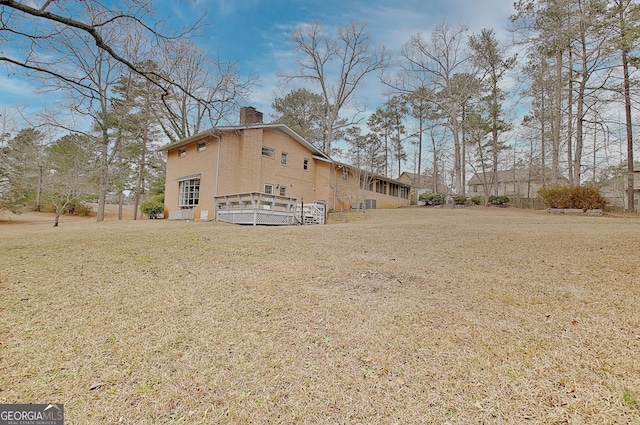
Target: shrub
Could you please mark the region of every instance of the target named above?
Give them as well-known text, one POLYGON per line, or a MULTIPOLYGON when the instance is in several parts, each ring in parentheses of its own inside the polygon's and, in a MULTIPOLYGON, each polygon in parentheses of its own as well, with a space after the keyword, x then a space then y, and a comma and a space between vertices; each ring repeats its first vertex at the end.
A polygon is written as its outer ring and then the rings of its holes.
POLYGON ((488 202, 490 205, 499 206, 505 206, 509 203, 510 199, 506 196, 493 196, 493 195, 489 197, 488 202))
POLYGON ((543 198, 544 201, 549 208, 571 208, 570 203, 570 186, 559 185, 555 184, 556 185, 545 185, 538 191, 538 195, 543 198))
POLYGON ((428 206, 442 205, 444 201, 444 197, 441 194, 437 193, 422 193, 419 198, 420 200, 425 202, 428 206))
POLYGON ((164 212, 164 194, 160 194, 147 199, 140 203, 140 211, 145 214, 149 216, 150 219, 157 219, 158 215, 164 212))
POLYGON ((475 196, 470 198, 470 202, 475 205, 481 205, 483 202, 483 198, 478 196, 475 196))
POLYGON ((72 215, 77 215, 82 217, 86 217, 90 216, 91 212, 92 212, 91 207, 87 206, 84 202, 78 201, 74 201, 65 209, 65 214, 72 215))
POLYGON ((462 195, 458 195, 454 196, 453 200, 456 205, 465 205, 467 202, 467 197, 462 195))
POLYGON ((537 192, 543 199, 549 208, 572 209, 581 209, 584 211, 591 209, 603 209, 606 205, 607 201, 601 194, 598 188, 592 185, 576 186, 550 185, 546 185, 537 192))

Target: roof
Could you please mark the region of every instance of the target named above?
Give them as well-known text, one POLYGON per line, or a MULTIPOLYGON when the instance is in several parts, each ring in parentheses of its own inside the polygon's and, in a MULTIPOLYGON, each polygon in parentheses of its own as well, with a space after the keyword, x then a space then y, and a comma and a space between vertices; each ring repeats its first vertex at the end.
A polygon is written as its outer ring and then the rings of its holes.
MULTIPOLYGON (((428 188, 433 186, 434 180, 432 176, 422 175, 418 176, 418 174, 410 172, 404 171, 398 178, 399 180, 405 177, 410 181, 410 185, 416 188, 428 188)), ((445 187, 445 183, 440 178, 438 181, 438 186, 445 187)))
POLYGON ((365 172, 368 177, 374 178, 378 180, 391 182, 403 187, 410 187, 411 185, 392 178, 388 177, 382 175, 369 172, 365 170, 360 169, 354 165, 333 161, 339 168, 343 167, 354 170, 360 170, 365 172))
POLYGON ((221 133, 230 132, 236 132, 249 129, 265 129, 282 133, 287 135, 297 141, 311 152, 315 158, 329 162, 333 162, 330 157, 307 141, 301 136, 285 124, 278 123, 260 124, 253 124, 234 126, 226 126, 216 127, 186 138, 168 144, 157 149, 159 151, 166 151, 187 145, 209 136, 218 137, 221 133))
MULTIPOLYGON (((498 182, 518 182, 539 181, 543 178, 542 170, 538 168, 534 168, 530 169, 526 168, 516 168, 518 169, 503 170, 499 170, 497 174, 498 182)), ((475 173, 469 181, 467 185, 479 185, 485 183, 485 173, 475 173)), ((493 179, 493 173, 488 171, 486 181, 491 183, 493 179)), ((551 169, 546 169, 546 175, 550 177, 551 175, 551 169)))

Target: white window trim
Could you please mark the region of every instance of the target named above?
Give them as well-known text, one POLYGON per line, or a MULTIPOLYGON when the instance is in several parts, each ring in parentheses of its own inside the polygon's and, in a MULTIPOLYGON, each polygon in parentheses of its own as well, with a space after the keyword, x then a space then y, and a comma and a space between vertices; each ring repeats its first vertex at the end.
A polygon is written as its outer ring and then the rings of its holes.
POLYGON ((273 195, 274 186, 273 184, 265 183, 264 186, 264 193, 266 194, 273 195))
POLYGON ((188 178, 179 180, 179 187, 178 189, 179 193, 178 206, 181 208, 192 208, 200 204, 199 203, 200 177, 188 179, 188 178))

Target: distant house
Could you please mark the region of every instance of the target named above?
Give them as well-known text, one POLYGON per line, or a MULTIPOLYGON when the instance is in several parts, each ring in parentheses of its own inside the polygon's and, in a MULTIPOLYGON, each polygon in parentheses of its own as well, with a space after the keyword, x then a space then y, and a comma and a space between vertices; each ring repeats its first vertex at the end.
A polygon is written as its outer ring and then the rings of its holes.
MULTIPOLYGON (((609 206, 622 209, 626 209, 628 196, 627 191, 627 175, 626 173, 610 180, 600 188, 602 195, 607 199, 609 206)), ((634 206, 635 210, 638 210, 640 194, 640 171, 634 171, 634 206)))
MULTIPOLYGON (((548 181, 551 174, 550 170, 543 174, 540 168, 515 168, 508 170, 498 171, 497 176, 497 193, 490 193, 490 195, 504 196, 520 198, 536 198, 538 190, 548 181)), ((485 184, 494 188, 493 179, 493 173, 475 173, 468 182, 469 192, 469 196, 484 196, 485 192, 485 184)))
POLYGON ((434 181, 433 176, 420 175, 408 172, 402 172, 397 180, 403 183, 411 186, 410 193, 410 197, 417 200, 422 193, 446 193, 448 189, 442 180, 434 181))
MULTIPOLYGON (((367 200, 369 207, 392 208, 408 205, 408 186, 397 181, 379 176, 366 176, 353 167, 334 161, 284 124, 266 124, 262 122, 262 113, 251 107, 244 107, 240 113, 240 125, 217 127, 185 139, 168 144, 159 150, 167 152, 165 195, 165 217, 177 219, 215 219, 223 209, 232 208, 247 210, 243 220, 253 211, 254 216, 279 209, 288 213, 317 201, 329 209, 337 210, 350 208, 355 199, 367 200)), ((258 224, 285 224, 272 221, 258 224)))

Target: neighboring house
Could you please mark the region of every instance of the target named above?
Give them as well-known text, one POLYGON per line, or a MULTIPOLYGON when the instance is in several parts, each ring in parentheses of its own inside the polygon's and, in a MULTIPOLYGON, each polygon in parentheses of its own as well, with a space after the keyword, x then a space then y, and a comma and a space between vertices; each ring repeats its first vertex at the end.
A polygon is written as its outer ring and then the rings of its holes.
POLYGON ((447 193, 448 190, 442 180, 434 181, 434 177, 423 175, 419 176, 415 173, 406 172, 402 172, 397 180, 400 182, 411 186, 410 193, 410 198, 417 200, 422 193, 447 193))
POLYGON ((240 125, 236 126, 217 127, 182 140, 171 143, 159 149, 167 152, 165 196, 165 217, 174 218, 208 219, 215 217, 215 199, 225 196, 230 199, 239 194, 251 193, 269 195, 279 200, 291 199, 298 203, 308 204, 314 201, 323 201, 329 209, 336 210, 350 208, 354 199, 367 199, 378 208, 392 208, 408 205, 408 187, 392 179, 374 176, 372 190, 359 190, 360 174, 357 169, 334 161, 284 124, 264 124, 260 112, 251 107, 241 108, 240 125))
MULTIPOLYGON (((528 169, 522 168, 499 171, 497 174, 497 193, 490 193, 490 195, 504 196, 520 198, 536 198, 538 190, 545 184, 545 177, 539 168, 528 169)), ((486 174, 486 180, 484 173, 475 173, 468 182, 469 192, 469 196, 484 196, 485 192, 484 186, 485 182, 493 188, 493 173, 490 172, 486 174)), ((546 180, 548 181, 551 171, 549 170, 546 175, 546 180)))
MULTIPOLYGON (((627 174, 623 174, 623 175, 612 179, 602 186, 600 190, 603 196, 607 199, 609 206, 622 209, 626 209, 628 196, 627 193, 627 174)), ((634 171, 634 207, 636 211, 638 210, 640 194, 640 171, 634 171)))

